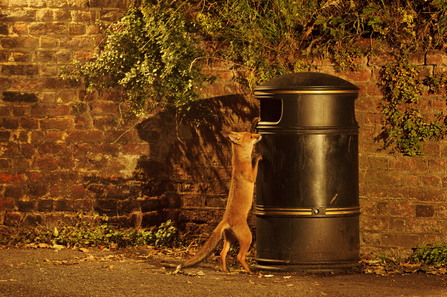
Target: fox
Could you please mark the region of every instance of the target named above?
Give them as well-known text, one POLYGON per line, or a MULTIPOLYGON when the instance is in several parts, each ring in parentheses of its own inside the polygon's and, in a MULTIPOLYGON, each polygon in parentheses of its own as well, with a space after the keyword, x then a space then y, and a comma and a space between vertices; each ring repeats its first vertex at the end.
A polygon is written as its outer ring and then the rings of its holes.
POLYGON ((252 235, 247 222, 247 217, 252 205, 254 190, 254 184, 257 174, 259 161, 262 160, 262 155, 256 154, 252 159, 253 146, 260 141, 262 137, 261 135, 248 132, 241 132, 221 131, 222 135, 230 139, 232 143, 232 173, 228 198, 226 208, 222 219, 202 248, 197 252, 195 256, 178 265, 174 273, 178 273, 181 269, 193 266, 199 263, 203 260, 212 252, 223 237, 224 241, 223 247, 220 256, 220 268, 222 272, 229 272, 226 266, 226 256, 233 243, 238 240, 240 248, 237 259, 245 270, 250 274, 254 274, 246 262, 245 258, 252 241, 252 235))

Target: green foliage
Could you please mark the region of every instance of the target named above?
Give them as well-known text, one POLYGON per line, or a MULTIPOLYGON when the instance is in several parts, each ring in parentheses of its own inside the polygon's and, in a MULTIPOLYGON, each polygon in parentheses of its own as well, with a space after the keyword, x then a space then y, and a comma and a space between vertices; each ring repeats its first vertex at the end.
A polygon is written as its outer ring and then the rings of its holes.
POLYGON ((444 243, 433 243, 425 245, 420 244, 415 248, 413 249, 413 253, 410 258, 411 263, 431 265, 445 264, 447 261, 447 245, 444 243))
POLYGON ((189 12, 186 4, 175 6, 172 1, 161 0, 157 1, 143 1, 140 7, 131 7, 119 21, 108 26, 105 32, 106 40, 98 54, 90 61, 85 63, 74 61, 72 67, 68 68, 62 77, 69 78, 84 77, 87 91, 92 92, 96 90, 101 92, 110 89, 122 89, 125 102, 129 112, 137 116, 156 110, 164 110, 182 117, 200 108, 200 104, 198 90, 204 82, 214 79, 201 71, 201 64, 196 62, 205 56, 205 52, 199 47, 200 43, 195 34, 193 26, 186 18, 189 12))
POLYGON ((106 216, 90 218, 85 218, 80 214, 77 223, 73 226, 66 226, 50 228, 40 227, 21 231, 19 234, 1 237, 0 244, 20 244, 43 243, 55 245, 84 247, 115 246, 119 247, 148 245, 163 246, 172 246, 176 242, 178 233, 176 228, 172 224, 170 220, 161 224, 158 228, 149 230, 120 230, 107 223, 108 219, 106 216))
MULTIPOLYGON (((439 138, 444 135, 444 128, 441 120, 428 120, 421 114, 418 101, 421 94, 421 87, 416 68, 408 63, 408 55, 447 47, 447 0, 425 0, 403 1, 379 0, 322 1, 310 0, 297 1, 283 0, 210 0, 194 1, 143 0, 138 7, 131 7, 121 20, 110 25, 105 32, 107 39, 94 59, 86 63, 75 62, 71 70, 64 77, 84 77, 89 91, 102 91, 112 88, 122 88, 127 109, 136 116, 156 110, 164 110, 177 116, 177 120, 188 117, 199 122, 206 121, 208 111, 201 108, 200 89, 205 83, 214 79, 200 70, 204 60, 214 59, 231 62, 238 81, 251 88, 275 77, 292 72, 316 70, 315 61, 322 58, 331 60, 338 71, 358 70, 360 58, 383 54, 390 54, 396 57, 397 62, 392 62, 383 68, 380 80, 385 93, 383 108, 384 128, 380 136, 385 148, 408 155, 422 154, 421 143, 426 140, 439 138)), ((438 75, 424 80, 431 92, 439 91, 447 80, 447 76, 438 75)))
POLYGON ((383 141, 383 148, 390 148, 394 151, 403 153, 410 156, 423 154, 421 147, 421 143, 427 139, 437 139, 443 137, 447 131, 439 119, 432 121, 427 121, 420 111, 419 98, 422 92, 422 85, 418 79, 418 69, 414 66, 410 65, 406 56, 399 56, 396 61, 389 62, 383 69, 381 75, 381 79, 382 91, 384 95, 384 101, 382 102, 383 124, 383 132, 376 138, 383 141))

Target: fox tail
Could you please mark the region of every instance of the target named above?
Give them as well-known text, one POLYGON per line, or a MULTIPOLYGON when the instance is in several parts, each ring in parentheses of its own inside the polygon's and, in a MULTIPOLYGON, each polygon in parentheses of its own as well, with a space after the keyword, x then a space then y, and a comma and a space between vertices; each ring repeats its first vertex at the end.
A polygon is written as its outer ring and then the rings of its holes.
POLYGON ((217 245, 220 241, 222 237, 222 233, 224 228, 222 224, 219 224, 216 228, 212 233, 211 237, 207 240, 202 248, 190 259, 178 265, 175 271, 174 270, 174 274, 177 273, 183 268, 191 267, 199 263, 205 259, 216 247, 217 245))

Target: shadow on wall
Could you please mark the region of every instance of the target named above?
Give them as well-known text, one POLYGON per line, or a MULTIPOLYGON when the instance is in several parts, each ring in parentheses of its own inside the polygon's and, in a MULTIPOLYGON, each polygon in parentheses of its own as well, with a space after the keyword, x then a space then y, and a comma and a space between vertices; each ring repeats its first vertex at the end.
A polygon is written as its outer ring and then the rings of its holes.
POLYGON ((156 225, 169 219, 177 221, 200 223, 217 220, 221 217, 214 218, 215 212, 211 211, 201 212, 201 208, 212 208, 221 209, 225 207, 225 201, 228 191, 231 174, 231 146, 229 141, 220 134, 221 130, 248 131, 253 119, 258 116, 258 107, 241 95, 234 95, 207 99, 203 101, 210 113, 216 114, 215 118, 206 124, 198 126, 183 124, 177 127, 171 117, 163 113, 157 114, 138 125, 137 129, 140 139, 148 143, 150 150, 147 156, 141 156, 139 160, 133 177, 140 187, 140 196, 132 198, 139 204, 140 219, 134 220, 135 224, 144 227, 156 225), (181 211, 181 209, 196 209, 193 211, 181 211))

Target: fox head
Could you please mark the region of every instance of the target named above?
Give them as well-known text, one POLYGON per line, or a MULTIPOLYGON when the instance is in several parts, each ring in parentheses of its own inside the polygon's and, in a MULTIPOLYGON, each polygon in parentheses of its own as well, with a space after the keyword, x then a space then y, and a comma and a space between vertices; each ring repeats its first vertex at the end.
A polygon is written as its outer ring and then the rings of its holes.
POLYGON ((226 137, 230 139, 234 144, 246 147, 252 146, 261 140, 262 136, 259 134, 255 134, 247 132, 237 132, 225 131, 221 131, 221 134, 226 137))

